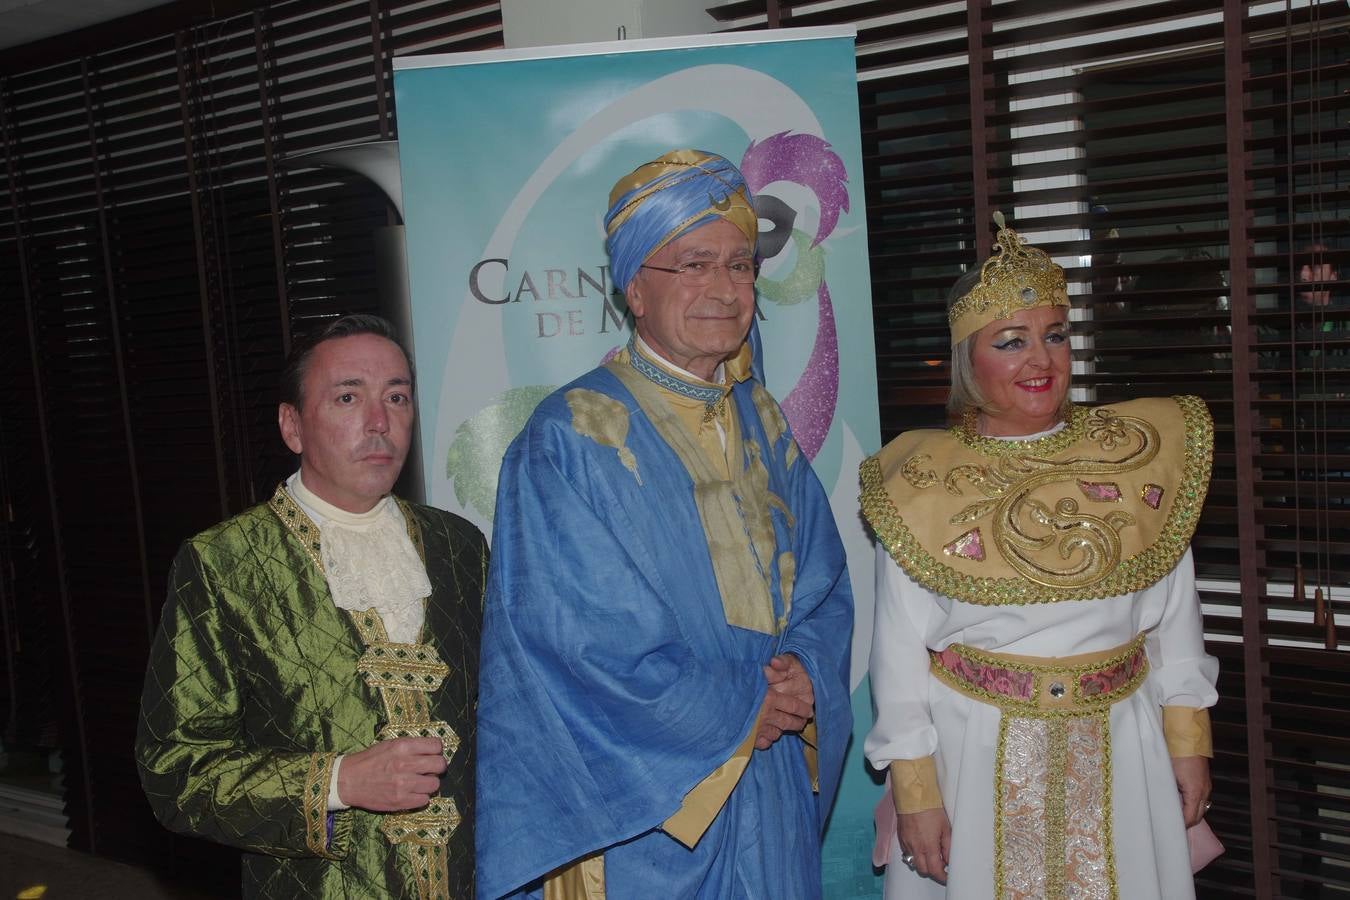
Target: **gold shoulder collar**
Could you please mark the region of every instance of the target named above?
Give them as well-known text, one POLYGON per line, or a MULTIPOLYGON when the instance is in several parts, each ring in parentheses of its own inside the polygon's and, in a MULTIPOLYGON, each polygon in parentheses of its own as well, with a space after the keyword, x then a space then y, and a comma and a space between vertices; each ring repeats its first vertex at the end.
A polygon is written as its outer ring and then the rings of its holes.
POLYGON ((1064 430, 1033 441, 1005 441, 977 436, 960 427, 903 433, 860 466, 862 513, 880 541, 909 576, 931 590, 965 602, 986 605, 1038 603, 1104 598, 1139 591, 1168 574, 1190 544, 1207 491, 1213 455, 1213 423, 1202 400, 1192 396, 1138 400, 1096 408, 1074 407, 1064 430))

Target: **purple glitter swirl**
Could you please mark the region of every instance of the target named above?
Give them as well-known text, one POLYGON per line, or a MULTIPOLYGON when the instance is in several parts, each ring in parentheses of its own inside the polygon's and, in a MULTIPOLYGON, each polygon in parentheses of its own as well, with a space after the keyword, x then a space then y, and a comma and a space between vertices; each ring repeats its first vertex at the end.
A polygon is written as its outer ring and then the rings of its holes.
POLYGON ((813 460, 825 442, 836 411, 839 388, 839 353, 836 326, 831 299, 827 285, 823 281, 818 289, 819 310, 817 335, 803 375, 781 405, 796 439, 806 457, 813 460))
POLYGON ((742 158, 740 169, 752 193, 775 181, 789 181, 801 184, 814 192, 820 205, 820 219, 811 246, 816 246, 833 232, 841 213, 849 210, 846 168, 841 158, 831 150, 828 142, 815 135, 780 132, 758 143, 752 141, 742 158))

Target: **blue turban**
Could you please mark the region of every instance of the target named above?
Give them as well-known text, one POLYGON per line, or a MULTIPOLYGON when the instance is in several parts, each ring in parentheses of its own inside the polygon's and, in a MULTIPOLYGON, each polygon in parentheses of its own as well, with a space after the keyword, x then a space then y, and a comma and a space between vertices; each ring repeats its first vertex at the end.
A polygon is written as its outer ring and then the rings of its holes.
POLYGON ((745 178, 733 164, 719 154, 687 149, 672 151, 620 178, 610 193, 610 206, 605 218, 610 268, 614 283, 625 291, 643 263, 669 242, 720 217, 734 224, 754 247, 757 237, 758 219, 745 178))

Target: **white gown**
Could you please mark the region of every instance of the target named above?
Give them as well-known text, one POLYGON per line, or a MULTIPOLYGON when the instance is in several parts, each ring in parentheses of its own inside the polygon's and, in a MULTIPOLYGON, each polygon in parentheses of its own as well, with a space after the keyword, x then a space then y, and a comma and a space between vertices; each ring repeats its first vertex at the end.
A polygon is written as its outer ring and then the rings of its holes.
POLYGON ((957 643, 988 651, 1041 657, 1078 655, 1120 647, 1145 631, 1150 671, 1140 690, 1111 707, 1112 833, 1119 900, 1184 900, 1195 895, 1179 798, 1161 724, 1161 706, 1211 707, 1216 701, 1217 660, 1205 652, 1202 620, 1189 548, 1167 577, 1134 594, 1096 600, 1020 605, 973 605, 933 593, 915 582, 879 547, 877 559, 877 597, 870 674, 877 718, 863 748, 871 764, 883 772, 893 760, 916 759, 935 754, 942 797, 953 831, 948 887, 920 877, 899 862, 900 851, 894 838, 885 884, 885 900, 989 900, 994 897, 994 776, 1001 710, 958 693, 929 675, 929 652, 957 643))

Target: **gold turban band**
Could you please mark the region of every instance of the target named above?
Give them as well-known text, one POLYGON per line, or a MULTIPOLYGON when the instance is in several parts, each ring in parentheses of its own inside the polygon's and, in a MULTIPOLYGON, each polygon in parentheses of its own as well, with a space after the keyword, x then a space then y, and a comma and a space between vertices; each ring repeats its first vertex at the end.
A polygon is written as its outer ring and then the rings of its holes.
POLYGON ((952 347, 990 323, 1009 318, 1019 311, 1044 306, 1070 306, 1063 269, 1053 262, 1045 252, 1027 243, 1023 237, 1005 225, 1002 213, 995 212, 994 218, 999 227, 996 245, 992 254, 981 266, 979 283, 954 304, 948 313, 952 347))
POLYGON ((722 217, 743 233, 753 249, 757 239, 758 219, 747 184, 738 169, 722 156, 704 151, 684 149, 671 151, 621 177, 610 193, 609 208, 604 221, 614 283, 623 291, 642 264, 665 245, 696 227, 722 217))

